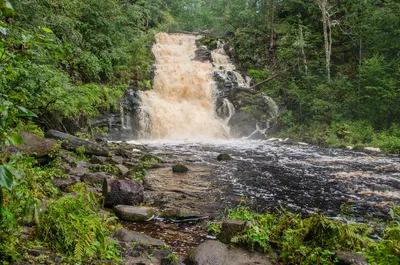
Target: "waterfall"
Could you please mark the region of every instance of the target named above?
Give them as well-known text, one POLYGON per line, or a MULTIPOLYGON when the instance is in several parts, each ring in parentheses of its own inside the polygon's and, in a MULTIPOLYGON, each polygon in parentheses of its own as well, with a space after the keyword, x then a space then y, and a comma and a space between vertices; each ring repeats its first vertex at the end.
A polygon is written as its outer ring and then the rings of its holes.
POLYGON ((224 120, 214 115, 215 111, 213 102, 216 94, 215 84, 212 78, 213 65, 208 62, 201 62, 193 60, 197 48, 195 42, 199 37, 191 35, 159 33, 156 37, 156 41, 152 50, 156 58, 156 69, 153 88, 152 90, 141 93, 141 104, 139 116, 141 127, 140 137, 147 139, 209 139, 222 138, 229 133, 229 128, 224 120))

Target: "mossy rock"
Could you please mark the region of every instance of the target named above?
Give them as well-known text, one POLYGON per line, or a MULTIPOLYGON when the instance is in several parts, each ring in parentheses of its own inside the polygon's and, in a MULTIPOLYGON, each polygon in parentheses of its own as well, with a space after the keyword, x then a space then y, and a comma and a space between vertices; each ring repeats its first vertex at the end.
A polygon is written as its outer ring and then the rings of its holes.
POLYGON ((172 167, 172 171, 175 173, 185 173, 189 171, 189 170, 190 169, 185 166, 181 164, 176 164, 172 167))
POLYGON ((232 157, 228 154, 224 153, 220 153, 222 154, 218 155, 217 160, 220 161, 228 161, 232 159, 232 157))
POLYGON ((161 163, 162 161, 161 159, 155 156, 148 154, 144 155, 140 158, 140 161, 146 162, 161 163))

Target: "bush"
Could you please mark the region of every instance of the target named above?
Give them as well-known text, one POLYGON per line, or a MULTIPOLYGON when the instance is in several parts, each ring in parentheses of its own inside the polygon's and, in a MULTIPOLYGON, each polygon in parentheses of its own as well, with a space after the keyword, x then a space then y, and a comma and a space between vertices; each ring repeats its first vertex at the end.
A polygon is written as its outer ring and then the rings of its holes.
POLYGON ((300 214, 294 214, 282 209, 276 213, 257 214, 250 211, 243 206, 229 212, 229 218, 239 219, 251 222, 249 228, 242 234, 232 239, 232 242, 245 244, 252 249, 259 248, 271 254, 275 248, 279 254, 278 260, 284 264, 322 264, 326 265, 335 263, 335 258, 333 250, 364 251, 373 241, 366 236, 371 232, 371 228, 367 225, 361 224, 348 224, 329 219, 325 216, 321 215, 315 215, 304 219, 300 214))
POLYGON ((68 195, 50 203, 47 207, 40 215, 40 222, 37 228, 38 236, 51 248, 64 254, 74 261, 90 260, 95 258, 119 260, 118 254, 115 248, 115 243, 108 240, 108 235, 111 231, 108 225, 116 219, 114 218, 107 218, 99 213, 100 207, 93 193, 87 191, 86 186, 79 184, 77 189, 78 193, 76 196, 68 195))

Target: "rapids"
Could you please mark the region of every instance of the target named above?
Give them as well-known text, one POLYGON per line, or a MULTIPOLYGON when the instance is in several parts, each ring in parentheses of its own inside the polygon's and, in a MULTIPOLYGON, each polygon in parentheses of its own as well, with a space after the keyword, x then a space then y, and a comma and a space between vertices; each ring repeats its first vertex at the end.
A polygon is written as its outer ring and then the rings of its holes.
MULTIPOLYGON (((228 121, 235 113, 235 108, 225 96, 219 109, 215 109, 216 86, 212 78, 213 74, 224 76, 230 73, 235 75, 238 85, 249 88, 249 82, 237 72, 220 44, 217 50, 210 52, 214 63, 194 61, 197 36, 181 34, 171 34, 161 33, 156 36, 156 44, 152 47, 156 58, 156 70, 153 90, 147 91, 141 94, 141 141, 151 148, 153 154, 172 164, 179 162, 188 166, 192 171, 182 176, 173 175, 167 168, 150 170, 148 180, 153 184, 152 190, 164 189, 170 192, 166 197, 178 192, 178 201, 172 206, 185 207, 195 211, 201 205, 205 209, 208 200, 219 206, 221 210, 228 206, 236 205, 243 200, 256 210, 263 211, 274 209, 281 206, 296 212, 312 213, 321 211, 331 217, 339 215, 341 206, 345 203, 354 207, 354 215, 363 218, 367 216, 385 218, 392 203, 400 203, 400 158, 377 154, 373 155, 347 150, 317 147, 278 139, 262 140, 236 139, 226 140, 229 135, 228 121), (217 161, 216 156, 221 153, 226 153, 232 156, 232 160, 224 162, 217 161), (193 200, 184 202, 179 201, 181 194, 187 194, 193 200)), ((277 117, 279 113, 278 107, 271 97, 265 96, 266 102, 269 106, 269 117, 277 117)), ((264 136, 269 127, 268 120, 266 126, 256 126, 254 134, 258 132, 264 136)))
POLYGON ((254 210, 262 211, 273 210, 280 206, 296 212, 311 213, 319 211, 332 217, 337 216, 343 203, 353 206, 355 216, 362 218, 369 217, 388 218, 388 210, 393 203, 400 203, 400 158, 381 155, 375 155, 347 150, 317 147, 299 143, 291 143, 277 139, 272 140, 177 141, 149 141, 143 142, 150 147, 153 154, 180 162, 188 166, 189 168, 202 165, 213 169, 208 174, 208 178, 211 183, 209 189, 217 189, 221 210, 227 206, 235 206, 242 200, 247 204, 252 206, 254 210), (225 162, 220 162, 215 158, 221 153, 229 153, 233 159, 225 162))

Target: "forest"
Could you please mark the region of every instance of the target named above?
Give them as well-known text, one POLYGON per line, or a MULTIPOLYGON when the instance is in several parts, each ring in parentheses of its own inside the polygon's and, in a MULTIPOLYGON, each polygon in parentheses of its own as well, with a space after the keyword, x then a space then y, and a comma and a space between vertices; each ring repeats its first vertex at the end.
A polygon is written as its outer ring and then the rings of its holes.
MULTIPOLYGON (((223 40, 229 48, 228 54, 244 76, 248 75, 257 83, 276 75, 276 77, 260 86, 261 91, 272 97, 279 105, 281 114, 276 122, 281 126, 280 136, 296 138, 316 145, 332 147, 352 147, 374 146, 389 154, 400 154, 400 1, 395 0, 144 0, 0 0, 0 150, 0 259, 4 264, 24 258, 20 250, 19 234, 23 226, 36 224, 35 241, 25 243, 28 247, 45 246, 65 255, 67 262, 80 262, 93 259, 120 260, 114 244, 106 240, 113 220, 108 223, 98 214, 98 201, 81 185, 75 186, 76 198, 63 197, 59 200, 54 200, 61 194, 49 181, 63 174, 56 161, 44 166, 38 166, 35 160, 22 154, 5 152, 11 147, 22 144, 21 132, 30 132, 42 137, 47 129, 62 129, 67 120, 86 121, 102 112, 119 109, 119 102, 127 89, 133 87, 137 90, 151 90, 151 69, 154 59, 151 49, 155 35, 159 32, 198 32, 205 36, 201 41, 211 50, 216 48, 217 40, 223 40), (66 210, 75 212, 78 219, 60 228, 54 220, 65 215, 66 210), (43 201, 53 199, 50 209, 39 214, 38 209, 43 201)), ((400 262, 400 227, 397 221, 392 222, 382 244, 371 247, 371 264, 389 264, 387 260, 400 262)), ((318 264, 314 263, 294 263, 288 258, 287 264, 318 264)))

